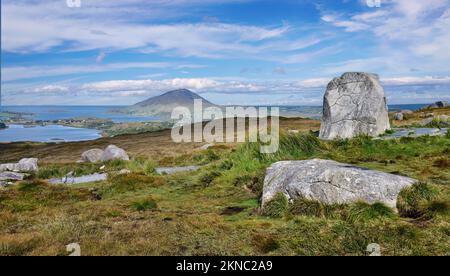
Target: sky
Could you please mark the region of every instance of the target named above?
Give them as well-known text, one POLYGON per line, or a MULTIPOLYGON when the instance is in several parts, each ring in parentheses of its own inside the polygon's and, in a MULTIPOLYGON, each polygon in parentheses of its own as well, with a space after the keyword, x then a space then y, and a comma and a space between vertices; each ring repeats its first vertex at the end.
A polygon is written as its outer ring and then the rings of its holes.
POLYGON ((216 104, 263 105, 321 105, 327 83, 345 72, 360 71, 379 74, 390 104, 430 103, 439 100, 450 100, 450 0, 186 0, 120 0, 1 0, 1 88, 3 105, 129 105, 171 90, 182 88, 190 89, 216 104))

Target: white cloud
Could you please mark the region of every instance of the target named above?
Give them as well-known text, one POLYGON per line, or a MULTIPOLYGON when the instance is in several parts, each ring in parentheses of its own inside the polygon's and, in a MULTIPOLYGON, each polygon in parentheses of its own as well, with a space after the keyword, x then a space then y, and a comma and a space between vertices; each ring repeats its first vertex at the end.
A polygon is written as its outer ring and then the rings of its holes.
MULTIPOLYGON (((183 65, 160 62, 137 62, 133 63, 113 63, 107 64, 85 65, 81 66, 77 65, 49 66, 15 66, 3 67, 1 68, 2 74, 2 81, 6 82, 33 78, 57 76, 76 74, 83 74, 116 71, 134 68, 178 68, 183 65)), ((190 64, 185 66, 191 66, 190 64)))
POLYGON ((96 62, 99 63, 103 62, 103 61, 106 57, 106 53, 102 51, 103 52, 100 52, 98 56, 96 58, 96 62))
MULTIPOLYGON (((8 104, 19 104, 34 103, 31 99, 40 98, 39 103, 56 104, 90 104, 94 103, 101 104, 132 104, 141 100, 158 95, 171 90, 183 88, 189 89, 204 96, 208 99, 219 104, 231 103, 252 104, 258 103, 287 104, 320 104, 327 84, 331 81, 332 77, 297 80, 273 81, 232 80, 205 78, 179 78, 159 80, 120 80, 96 82, 81 84, 63 84, 39 85, 27 87, 6 86, 3 93, 5 100, 8 104)), ((434 100, 449 100, 450 76, 442 77, 421 77, 406 76, 402 77, 380 78, 385 87, 390 103, 420 102, 425 103, 434 100)))
POLYGON ((69 88, 65 86, 57 85, 45 85, 47 86, 39 87, 38 87, 32 90, 34 93, 43 94, 49 94, 67 92, 69 91, 69 88))

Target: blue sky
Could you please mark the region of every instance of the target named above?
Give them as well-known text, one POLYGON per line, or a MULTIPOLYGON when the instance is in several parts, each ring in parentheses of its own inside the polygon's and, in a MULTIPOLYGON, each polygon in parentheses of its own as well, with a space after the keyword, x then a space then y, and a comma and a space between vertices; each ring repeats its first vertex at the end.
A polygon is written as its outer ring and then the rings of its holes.
POLYGON ((80 0, 80 7, 69 7, 66 0, 2 0, 1 28, 2 98, 4 105, 54 104, 73 105, 122 105, 131 104, 173 89, 187 88, 218 104, 295 105, 320 105, 326 85, 331 79, 347 71, 365 71, 379 74, 384 85, 389 103, 427 103, 450 98, 450 0, 381 0, 378 8, 375 0, 160 0, 136 1, 80 0))

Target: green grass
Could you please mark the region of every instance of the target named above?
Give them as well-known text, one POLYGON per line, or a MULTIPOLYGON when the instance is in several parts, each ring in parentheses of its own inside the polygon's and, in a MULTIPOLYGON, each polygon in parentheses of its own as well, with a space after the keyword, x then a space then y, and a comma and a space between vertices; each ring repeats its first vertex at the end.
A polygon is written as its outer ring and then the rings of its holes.
POLYGON ((138 201, 131 203, 131 208, 136 211, 143 212, 141 211, 156 210, 158 206, 156 202, 153 198, 149 197, 148 198, 138 201))
POLYGON ((438 192, 434 188, 429 185, 425 183, 420 183, 412 186, 412 187, 404 189, 399 195, 398 202, 398 207, 400 215, 405 216, 403 217, 417 218, 421 217, 425 215, 427 211, 426 205, 430 202, 438 197, 438 192))
POLYGON ((281 193, 277 193, 274 198, 267 202, 263 208, 262 212, 264 216, 266 216, 276 218, 280 218, 286 215, 287 212, 289 207, 289 203, 288 200, 285 195, 281 193))
POLYGON ((387 218, 393 218, 394 214, 393 210, 382 203, 378 203, 370 204, 363 202, 356 202, 350 206, 347 217, 347 220, 353 223, 357 221, 368 221, 376 219, 387 218))
MULTIPOLYGON (((266 156, 259 152, 259 144, 243 144, 234 150, 213 148, 209 151, 194 152, 189 156, 174 157, 170 162, 178 164, 206 164, 200 171, 173 175, 157 176, 153 174, 154 163, 144 158, 135 158, 129 162, 117 161, 105 164, 105 171, 131 170, 132 174, 122 175, 111 174, 107 181, 79 186, 50 186, 39 180, 24 181, 17 186, 0 191, 0 255, 65 255, 65 245, 74 242, 81 243, 83 255, 354 255, 366 255, 367 244, 378 243, 384 255, 448 255, 450 230, 449 200, 450 196, 450 171, 447 165, 450 145, 450 137, 426 137, 384 141, 361 137, 349 140, 321 141, 311 133, 281 136, 280 152, 266 156), (311 158, 331 159, 385 172, 400 174, 419 179, 421 183, 403 191, 399 197, 398 214, 382 204, 357 203, 344 205, 328 205, 305 199, 298 199, 289 204, 285 196, 279 195, 262 210, 259 209, 265 171, 273 162, 284 160, 299 160, 311 158), (94 194, 101 194, 100 201, 94 194)), ((104 164, 68 164, 64 165, 44 164, 42 176, 60 175, 78 168, 80 174, 93 171, 104 164)))

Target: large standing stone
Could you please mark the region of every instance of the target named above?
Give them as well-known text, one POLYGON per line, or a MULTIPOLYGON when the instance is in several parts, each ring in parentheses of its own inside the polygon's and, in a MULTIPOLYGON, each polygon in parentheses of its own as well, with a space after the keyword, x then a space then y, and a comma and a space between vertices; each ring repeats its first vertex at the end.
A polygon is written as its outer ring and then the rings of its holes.
POLYGON ((323 116, 321 125, 320 136, 321 139, 331 140, 337 138, 351 138, 360 135, 378 136, 390 128, 387 105, 384 90, 380 83, 377 75, 366 73, 345 73, 339 78, 335 78, 329 83, 324 97, 323 116))
POLYGON ((81 159, 84 162, 95 163, 101 161, 102 156, 104 152, 103 150, 99 149, 92 149, 87 151, 86 151, 82 154, 81 159))
POLYGON ((114 145, 109 145, 105 150, 102 155, 101 158, 102 161, 117 160, 123 160, 128 161, 129 159, 129 157, 125 150, 122 149, 114 145))
POLYGON ((300 197, 316 200, 326 204, 342 204, 349 203, 361 200, 370 203, 381 202, 392 208, 396 208, 397 196, 401 190, 414 184, 416 180, 406 177, 371 170, 340 163, 330 160, 312 159, 314 160, 296 161, 284 161, 273 164, 267 171, 264 183, 262 202, 263 206, 275 196, 279 192, 283 193, 290 200, 300 197))

